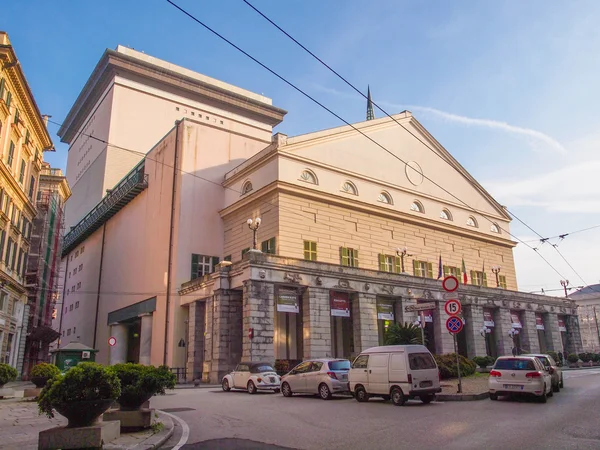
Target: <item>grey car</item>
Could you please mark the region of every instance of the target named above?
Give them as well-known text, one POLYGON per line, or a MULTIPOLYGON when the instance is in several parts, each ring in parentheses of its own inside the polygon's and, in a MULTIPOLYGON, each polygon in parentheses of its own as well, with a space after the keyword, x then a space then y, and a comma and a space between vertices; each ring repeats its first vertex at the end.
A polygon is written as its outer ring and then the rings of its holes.
POLYGON ((304 361, 281 378, 281 392, 286 397, 291 397, 294 393, 315 394, 326 400, 331 399, 333 394, 349 392, 348 373, 350 369, 350 361, 343 359, 324 358, 304 361))
POLYGON ((552 380, 552 388, 554 392, 559 392, 564 385, 562 370, 550 355, 544 354, 538 353, 540 354, 533 354, 521 355, 524 356, 532 356, 537 358, 543 364, 545 369, 551 374, 552 380))

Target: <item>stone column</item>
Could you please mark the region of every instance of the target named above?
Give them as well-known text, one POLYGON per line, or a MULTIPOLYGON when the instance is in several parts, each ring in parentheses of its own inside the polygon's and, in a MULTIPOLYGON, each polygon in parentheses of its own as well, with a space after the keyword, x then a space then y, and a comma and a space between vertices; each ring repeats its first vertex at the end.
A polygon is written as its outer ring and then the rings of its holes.
POLYGON ((187 381, 193 381, 194 379, 203 377, 203 368, 205 352, 205 330, 206 308, 206 303, 202 301, 196 301, 189 304, 188 325, 187 348, 187 381))
POLYGON ((539 353, 540 351, 539 341, 537 333, 535 313, 534 311, 525 310, 522 314, 523 320, 521 332, 521 341, 525 351, 529 353, 539 353))
POLYGON ((304 359, 324 358, 332 356, 331 328, 331 319, 329 289, 314 287, 309 287, 303 294, 302 302, 303 324, 303 339, 304 359))
POLYGON ((352 304, 354 347, 354 351, 355 355, 369 348, 379 346, 377 319, 376 296, 375 294, 360 293, 354 297, 352 304))
POLYGON ((116 344, 109 349, 109 364, 112 365, 120 363, 124 363, 127 361, 128 341, 128 329, 127 325, 119 323, 114 323, 110 325, 111 338, 113 336, 116 340, 116 344))
POLYGON ((549 351, 564 352, 562 341, 561 333, 558 328, 558 317, 556 313, 549 312, 544 315, 544 322, 546 338, 546 343, 549 351))
POLYGON ((578 354, 583 352, 583 349, 578 316, 576 315, 566 315, 567 339, 567 350, 571 353, 576 353, 578 354))
POLYGON ((433 314, 435 342, 435 354, 443 354, 454 353, 454 338, 448 331, 446 327, 446 321, 448 316, 445 312, 444 306, 445 302, 439 300, 433 314))
POLYGON ((249 280, 244 282, 243 297, 243 359, 270 362, 275 363, 274 340, 274 313, 275 309, 274 300, 274 284, 262 281, 249 280), (254 336, 251 341, 248 335, 250 328, 252 328, 254 336))
POLYGON ((139 316, 141 318, 140 339, 139 359, 139 363, 145 365, 150 365, 151 361, 152 328, 153 326, 153 313, 146 313, 139 316))
POLYGON ((214 347, 213 345, 214 341, 213 337, 215 333, 214 322, 214 317, 213 310, 215 305, 214 296, 209 298, 205 302, 205 328, 204 351, 203 360, 202 379, 206 381, 210 380, 210 375, 212 372, 212 367, 214 355, 214 347))
POLYGON ((405 300, 401 297, 395 298, 394 311, 394 318, 396 323, 403 324, 406 322, 413 323, 416 319, 409 317, 409 313, 404 312, 404 308, 407 304, 405 300))
POLYGON ((466 322, 465 327, 467 347, 467 353, 469 358, 472 358, 476 356, 485 356, 487 355, 486 351, 485 338, 481 336, 480 331, 483 327, 484 322, 483 309, 480 305, 471 304, 464 307, 464 315, 466 322))
POLYGON ((498 354, 500 356, 512 355, 512 349, 514 345, 512 338, 508 334, 512 327, 511 323, 510 312, 509 308, 499 308, 494 311, 494 316, 495 328, 494 332, 498 354))

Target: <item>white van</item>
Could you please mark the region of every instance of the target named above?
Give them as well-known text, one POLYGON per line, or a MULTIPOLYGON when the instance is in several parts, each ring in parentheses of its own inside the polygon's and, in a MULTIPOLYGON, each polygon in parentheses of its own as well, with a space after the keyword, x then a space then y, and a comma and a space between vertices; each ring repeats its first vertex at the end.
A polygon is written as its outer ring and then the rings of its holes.
POLYGON ((396 405, 401 406, 409 399, 419 397, 422 402, 427 404, 434 400, 436 393, 441 392, 440 381, 440 374, 436 363, 432 355, 424 345, 391 345, 371 348, 361 353, 354 361, 348 374, 350 389, 358 402, 367 402, 371 396, 378 396, 391 401, 396 405))

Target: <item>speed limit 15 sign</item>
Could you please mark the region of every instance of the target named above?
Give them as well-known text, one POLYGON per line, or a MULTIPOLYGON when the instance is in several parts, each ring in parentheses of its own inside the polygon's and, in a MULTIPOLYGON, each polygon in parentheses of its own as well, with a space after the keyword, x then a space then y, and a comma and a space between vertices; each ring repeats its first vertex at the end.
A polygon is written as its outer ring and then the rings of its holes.
POLYGON ((450 299, 452 300, 448 300, 445 304, 445 312, 449 315, 453 316, 459 314, 461 311, 461 304, 459 300, 455 299, 450 299))

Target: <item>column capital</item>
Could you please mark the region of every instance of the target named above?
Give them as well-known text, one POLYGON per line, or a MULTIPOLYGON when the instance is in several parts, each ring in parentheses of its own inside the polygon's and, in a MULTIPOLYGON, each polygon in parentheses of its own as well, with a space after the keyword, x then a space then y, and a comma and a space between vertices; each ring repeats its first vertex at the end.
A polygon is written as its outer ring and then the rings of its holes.
POLYGON ((153 316, 153 312, 147 312, 145 313, 140 314, 136 317, 142 318, 143 317, 153 316))

